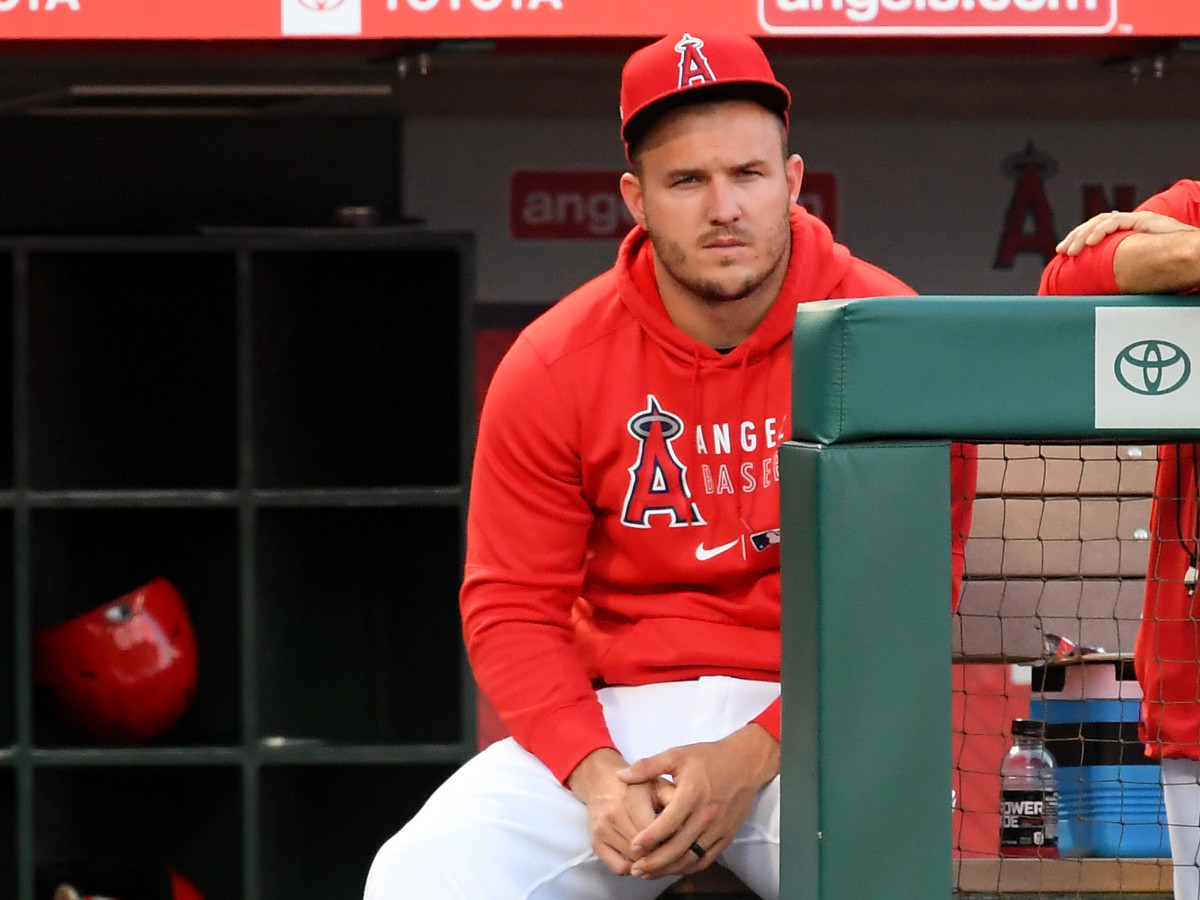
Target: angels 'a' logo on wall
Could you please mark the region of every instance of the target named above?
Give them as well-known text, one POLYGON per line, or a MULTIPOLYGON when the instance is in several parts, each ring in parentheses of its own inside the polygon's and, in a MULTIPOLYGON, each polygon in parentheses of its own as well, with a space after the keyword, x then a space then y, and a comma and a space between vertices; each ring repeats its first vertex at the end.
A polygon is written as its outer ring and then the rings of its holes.
POLYGON ((1003 162, 1003 171, 1017 182, 1006 213, 999 249, 992 267, 999 269, 1011 269, 1016 256, 1021 253, 1035 253, 1042 257, 1043 264, 1047 264, 1053 258, 1058 240, 1055 234, 1054 217, 1045 192, 1045 180, 1054 176, 1058 170, 1058 164, 1054 158, 1036 149, 1030 140, 1023 151, 1009 155, 1003 162))
POLYGON ((362 35, 362 0, 281 0, 281 33, 286 36, 333 36, 362 35))

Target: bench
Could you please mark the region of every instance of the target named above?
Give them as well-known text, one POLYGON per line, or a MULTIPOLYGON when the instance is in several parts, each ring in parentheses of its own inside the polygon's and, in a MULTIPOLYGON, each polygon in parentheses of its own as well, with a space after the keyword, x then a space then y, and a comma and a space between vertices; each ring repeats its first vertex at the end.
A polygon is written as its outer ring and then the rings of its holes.
POLYGON ((719 865, 712 865, 708 869, 682 878, 661 894, 661 898, 676 897, 703 897, 707 900, 758 900, 757 896, 746 887, 733 873, 719 865))

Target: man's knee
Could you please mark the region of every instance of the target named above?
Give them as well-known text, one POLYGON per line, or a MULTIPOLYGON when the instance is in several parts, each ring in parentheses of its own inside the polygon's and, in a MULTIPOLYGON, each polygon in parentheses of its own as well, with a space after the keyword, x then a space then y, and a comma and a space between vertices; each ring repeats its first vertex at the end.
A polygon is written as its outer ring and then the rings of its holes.
POLYGON ((458 896, 451 890, 455 869, 463 863, 463 834, 446 826, 414 820, 390 838, 379 848, 369 869, 364 894, 364 900, 395 900, 407 896, 420 896, 412 893, 414 885, 425 885, 431 889, 425 896, 458 896), (439 893, 431 890, 435 884, 449 893, 439 893))

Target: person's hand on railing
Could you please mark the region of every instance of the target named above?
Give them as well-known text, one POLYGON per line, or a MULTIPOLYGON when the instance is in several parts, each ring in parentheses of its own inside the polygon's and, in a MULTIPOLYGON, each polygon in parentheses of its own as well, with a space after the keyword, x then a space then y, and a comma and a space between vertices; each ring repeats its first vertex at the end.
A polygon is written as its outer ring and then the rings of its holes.
POLYGON ((1094 246, 1110 234, 1122 230, 1161 234, 1179 231, 1193 231, 1200 230, 1168 216, 1148 211, 1125 212, 1114 210, 1096 215, 1073 228, 1056 246, 1056 252, 1071 256, 1078 255, 1085 247, 1094 246))

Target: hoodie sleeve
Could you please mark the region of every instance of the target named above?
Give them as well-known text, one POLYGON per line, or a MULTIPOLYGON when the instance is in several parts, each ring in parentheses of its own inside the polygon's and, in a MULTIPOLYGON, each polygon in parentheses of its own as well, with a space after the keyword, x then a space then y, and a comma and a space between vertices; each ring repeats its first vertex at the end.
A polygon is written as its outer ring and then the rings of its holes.
POLYGON ((751 722, 761 726, 777 740, 781 740, 781 699, 776 699, 761 713, 751 722))
POLYGON ((467 526, 467 557, 460 601, 466 645, 475 678, 516 740, 541 759, 562 782, 585 756, 597 748, 613 746, 595 690, 574 648, 571 611, 582 586, 591 513, 582 491, 577 436, 580 424, 540 356, 522 335, 498 367, 484 402, 474 460, 467 526))

